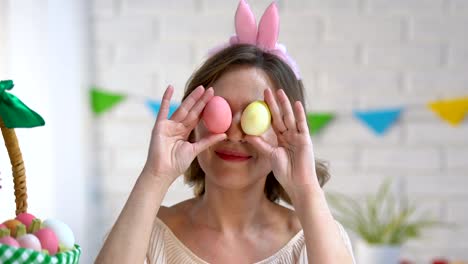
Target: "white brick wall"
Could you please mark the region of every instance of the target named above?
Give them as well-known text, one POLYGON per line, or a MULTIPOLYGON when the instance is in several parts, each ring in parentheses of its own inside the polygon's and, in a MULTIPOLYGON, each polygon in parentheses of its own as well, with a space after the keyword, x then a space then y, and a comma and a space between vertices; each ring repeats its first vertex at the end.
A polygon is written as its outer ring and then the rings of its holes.
MULTIPOLYGON (((5 62, 7 61, 6 52, 7 48, 6 37, 7 34, 0 34, 0 62, 4 62, 5 63, 0 63, 0 79, 5 78, 7 78, 7 73, 6 64, 5 62)), ((4 0, 0 0, 0 32, 6 32, 7 28, 7 2, 4 0)))
POLYGON ((412 16, 439 14, 443 12, 447 7, 446 0, 368 0, 369 5, 368 9, 370 13, 387 14, 402 14, 412 16))
MULTIPOLYGON (((456 128, 444 123, 427 109, 425 103, 435 99, 468 94, 468 35, 465 30, 468 23, 468 0, 279 0, 281 24, 280 42, 286 44, 290 53, 298 62, 306 85, 307 105, 310 110, 337 111, 338 116, 322 133, 313 138, 317 156, 329 161, 333 176, 325 188, 358 196, 374 191, 386 177, 393 177, 399 187, 397 191, 407 190, 411 199, 430 211, 437 219, 449 221, 460 226, 458 230, 444 229, 429 231, 425 240, 408 242, 403 255, 427 264, 432 257, 439 256, 468 259, 468 212, 468 127, 466 122, 456 128), (407 106, 399 122, 382 137, 378 137, 351 116, 354 108, 407 106)), ((158 99, 168 83, 176 86, 175 100, 180 100, 185 82, 196 66, 200 64, 208 49, 227 40, 234 33, 233 17, 238 1, 204 0, 99 0, 93 2, 93 16, 95 79, 97 85, 107 89, 135 95, 102 117, 95 119, 98 130, 98 152, 100 156, 104 204, 102 220, 105 227, 110 227, 121 208, 145 160, 154 118, 144 105, 144 98, 158 99)), ((163 203, 169 205, 190 197, 192 193, 179 178, 171 188, 163 203)), ((258 19, 270 1, 266 0, 249 0, 250 4, 258 19)))
POLYGON ((436 171, 441 168, 441 164, 440 153, 436 147, 423 147, 419 148, 413 147, 389 147, 385 148, 379 147, 364 147, 361 151, 360 155, 361 157, 361 167, 366 170, 377 170, 406 171, 412 172, 417 171, 427 172, 436 171))
POLYGON ((338 13, 343 14, 348 13, 356 13, 361 12, 361 0, 349 0, 345 1, 339 0, 330 0, 326 1, 320 0, 296 0, 292 1, 288 0, 289 1, 282 1, 285 11, 289 13, 314 13, 323 15, 324 14, 333 14, 338 13))
POLYGON ((466 69, 467 66, 468 68, 468 44, 467 46, 468 41, 465 39, 464 41, 454 42, 448 44, 449 49, 448 52, 448 56, 447 61, 448 67, 458 69, 466 69))
POLYGON ((468 13, 468 2, 464 0, 452 0, 448 3, 450 3, 450 12, 454 14, 466 14, 467 11, 468 13))
POLYGON ((453 92, 453 90, 462 91, 466 93, 467 89, 468 77, 465 70, 461 67, 454 67, 454 69, 439 69, 431 71, 420 71, 406 72, 409 80, 408 89, 413 92, 424 93, 433 93, 442 92, 447 90, 447 86, 450 82, 450 87, 449 92, 453 92))
POLYGON ((184 13, 185 14, 195 14, 198 9, 198 1, 194 0, 181 0, 163 1, 141 0, 122 0, 122 7, 123 13, 133 15, 175 15, 184 13), (183 8, 183 12, 179 12, 181 8, 183 8))
POLYGON ((398 69, 402 70, 423 69, 427 70, 441 68, 443 46, 437 42, 418 42, 414 43, 394 43, 364 44, 365 66, 392 69, 396 70, 398 69))
POLYGON ((371 42, 386 43, 390 42, 397 43, 401 40, 403 33, 403 18, 396 16, 366 15, 358 14, 343 14, 340 13, 326 16, 328 24, 325 33, 326 40, 336 40, 344 42, 360 42, 367 43, 371 42))

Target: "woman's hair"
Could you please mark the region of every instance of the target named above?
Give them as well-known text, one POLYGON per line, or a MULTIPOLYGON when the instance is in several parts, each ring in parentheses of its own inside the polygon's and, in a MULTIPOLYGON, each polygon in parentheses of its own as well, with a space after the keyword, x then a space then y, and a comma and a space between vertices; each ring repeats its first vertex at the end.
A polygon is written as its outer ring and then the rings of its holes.
MULTIPOLYGON (((272 82, 276 85, 275 89, 283 89, 291 102, 300 101, 305 108, 304 88, 301 80, 298 80, 290 67, 277 56, 266 52, 253 45, 241 44, 226 47, 209 58, 191 76, 187 83, 183 99, 185 99, 197 86, 209 87, 222 76, 226 72, 240 66, 249 66, 261 69, 268 75, 272 82)), ((196 197, 203 195, 205 191, 205 175, 196 158, 184 174, 184 178, 186 183, 194 187, 194 193, 196 197)), ((267 176, 264 192, 269 200, 273 202, 278 202, 280 198, 291 205, 290 198, 271 172, 267 176)), ((327 164, 319 160, 315 160, 317 176, 321 187, 325 184, 330 177, 327 164)), ((189 136, 189 142, 194 142, 195 138, 193 130, 189 136)))

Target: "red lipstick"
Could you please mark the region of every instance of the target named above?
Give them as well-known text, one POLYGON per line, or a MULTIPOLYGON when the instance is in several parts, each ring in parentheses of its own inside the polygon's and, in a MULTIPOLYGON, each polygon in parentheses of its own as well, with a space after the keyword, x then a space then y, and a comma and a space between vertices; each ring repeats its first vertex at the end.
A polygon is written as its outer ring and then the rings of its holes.
POLYGON ((217 150, 215 152, 218 157, 226 161, 236 162, 240 162, 245 161, 253 157, 247 154, 235 151, 229 150, 217 150))

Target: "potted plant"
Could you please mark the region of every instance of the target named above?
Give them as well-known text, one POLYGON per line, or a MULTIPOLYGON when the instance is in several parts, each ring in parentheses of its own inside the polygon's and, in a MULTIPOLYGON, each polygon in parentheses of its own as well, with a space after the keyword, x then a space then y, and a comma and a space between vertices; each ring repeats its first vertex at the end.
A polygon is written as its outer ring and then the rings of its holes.
POLYGON ((357 235, 360 239, 355 246, 357 261, 360 264, 398 264, 402 245, 408 240, 420 238, 422 230, 439 224, 439 222, 432 220, 428 217, 427 212, 423 214, 417 214, 417 206, 414 204, 409 204, 407 196, 404 194, 398 196, 390 190, 391 182, 388 178, 379 188, 377 193, 366 196, 363 201, 343 194, 337 193, 327 192, 327 199, 332 209, 334 216, 343 226, 357 235))

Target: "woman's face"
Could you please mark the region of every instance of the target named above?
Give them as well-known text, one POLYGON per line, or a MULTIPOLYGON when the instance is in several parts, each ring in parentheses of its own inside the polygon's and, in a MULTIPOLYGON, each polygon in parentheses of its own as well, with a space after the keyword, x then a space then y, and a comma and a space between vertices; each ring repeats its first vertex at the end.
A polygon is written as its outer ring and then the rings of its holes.
MULTIPOLYGON (((271 165, 268 158, 261 154, 248 143, 244 140, 245 134, 241 128, 240 121, 243 110, 252 102, 258 100, 264 100, 264 90, 269 88, 275 90, 274 85, 268 76, 263 70, 253 67, 243 66, 239 66, 223 74, 213 85, 215 95, 223 97, 229 103, 232 113, 232 124, 226 132, 227 136, 226 140, 214 145, 198 155, 197 159, 206 176, 206 182, 211 183, 222 188, 233 189, 242 189, 261 180, 265 180, 268 174, 271 170, 271 165)), ((195 129, 195 137, 197 141, 206 136, 210 133, 201 121, 195 129)), ((277 138, 271 126, 261 137, 266 141, 273 145, 277 145, 277 138)))

